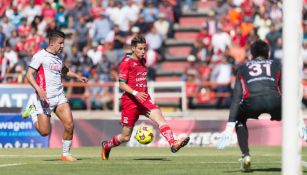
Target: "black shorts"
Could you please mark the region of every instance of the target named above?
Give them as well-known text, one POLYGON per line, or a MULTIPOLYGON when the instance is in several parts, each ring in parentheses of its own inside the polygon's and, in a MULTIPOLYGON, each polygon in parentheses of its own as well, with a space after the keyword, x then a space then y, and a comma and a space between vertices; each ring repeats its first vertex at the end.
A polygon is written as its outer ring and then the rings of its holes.
POLYGON ((264 113, 267 113, 271 115, 271 120, 281 121, 281 97, 279 96, 258 96, 256 97, 252 97, 248 99, 242 101, 239 108, 239 114, 237 119, 238 121, 247 122, 245 121, 249 118, 255 119, 258 119, 259 116, 264 113))

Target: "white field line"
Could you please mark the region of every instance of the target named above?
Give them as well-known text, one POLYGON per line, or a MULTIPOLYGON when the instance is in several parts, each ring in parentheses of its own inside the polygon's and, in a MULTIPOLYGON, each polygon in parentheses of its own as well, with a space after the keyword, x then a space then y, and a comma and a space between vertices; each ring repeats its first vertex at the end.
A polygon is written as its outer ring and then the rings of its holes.
POLYGON ((25 163, 12 163, 10 164, 0 164, 0 168, 7 167, 16 166, 25 165, 25 163))
MULTIPOLYGON (((158 154, 154 155, 114 155, 111 157, 133 157, 138 158, 143 157, 147 158, 154 157, 152 158, 163 157, 199 157, 203 156, 208 157, 212 157, 223 156, 221 157, 228 156, 236 156, 233 154, 226 154, 222 155, 218 154, 214 155, 215 154, 210 155, 202 154, 204 155, 196 154, 158 154)), ((2 154, 1 156, 0 154, 0 158, 35 158, 54 157, 58 157, 61 155, 59 154, 51 154, 31 155, 27 155, 9 154, 2 154)), ((83 155, 77 154, 73 154, 74 156, 79 157, 87 157, 91 158, 100 157, 100 155, 99 154, 95 155, 91 154, 92 155, 81 154, 83 155)), ((278 154, 265 154, 261 155, 257 155, 257 157, 280 157, 280 155, 278 154)), ((238 155, 237 157, 239 157, 238 155)), ((306 163, 307 165, 307 162, 306 163)))
MULTIPOLYGON (((69 163, 71 165, 80 165, 84 164, 84 165, 88 164, 97 165, 101 165, 105 163, 105 161, 87 162, 80 160, 79 161, 73 162, 61 162, 63 161, 55 162, 51 162, 53 163, 47 162, 33 163, 29 163, 26 165, 38 165, 36 164, 43 165, 61 165, 69 163)), ((240 162, 239 161, 229 162, 218 162, 212 161, 214 162, 201 162, 197 163, 193 162, 194 163, 180 162, 174 162, 172 163, 168 162, 168 164, 185 165, 189 165, 189 164, 193 165, 198 164, 240 164, 240 162)), ((13 163, 11 164, 0 164, 0 168, 7 167, 16 166, 25 165, 25 163, 13 163)), ((123 165, 135 165, 136 162, 134 161, 128 161, 126 162, 117 162, 114 164, 123 165)), ((281 162, 279 161, 272 161, 274 162, 264 163, 267 164, 281 164, 281 162)), ((147 162, 149 164, 154 165, 159 165, 162 163, 160 162, 147 162)), ((253 165, 258 164, 265 164, 262 162, 254 162, 252 163, 253 165)), ((145 159, 142 163, 144 164, 145 163, 146 165, 146 160, 145 159)))

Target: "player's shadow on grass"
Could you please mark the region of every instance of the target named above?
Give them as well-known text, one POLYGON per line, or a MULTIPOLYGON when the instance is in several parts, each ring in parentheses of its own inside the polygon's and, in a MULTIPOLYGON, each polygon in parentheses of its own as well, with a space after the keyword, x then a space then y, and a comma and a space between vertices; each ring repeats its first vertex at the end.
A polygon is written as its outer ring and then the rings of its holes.
MULTIPOLYGON (((246 173, 261 172, 281 172, 281 168, 257 168, 255 169, 251 169, 251 171, 247 172, 243 172, 246 173)), ((235 170, 237 171, 225 171, 225 173, 237 173, 242 171, 239 170, 235 170)))
MULTIPOLYGON (((51 162, 56 161, 60 161, 64 162, 58 158, 54 158, 52 159, 47 159, 42 161, 44 161, 51 162)), ((77 158, 77 161, 90 159, 92 158, 77 158)))
MULTIPOLYGON (((280 172, 282 171, 281 168, 255 168, 257 169, 253 169, 249 172, 244 172, 246 173, 261 172, 280 172)), ((227 173, 237 173, 242 171, 239 170, 237 171, 224 171, 227 173)), ((307 173, 307 171, 303 171, 303 173, 307 173)))
POLYGON ((166 158, 136 158, 133 160, 140 160, 145 161, 143 160, 157 161, 172 161, 166 158))

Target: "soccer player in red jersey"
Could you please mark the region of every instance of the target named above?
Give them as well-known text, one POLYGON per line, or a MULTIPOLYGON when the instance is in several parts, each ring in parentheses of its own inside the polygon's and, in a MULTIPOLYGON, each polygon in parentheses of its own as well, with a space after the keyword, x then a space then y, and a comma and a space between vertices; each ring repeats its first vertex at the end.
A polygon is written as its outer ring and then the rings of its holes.
POLYGON ((123 126, 121 134, 115 135, 111 140, 102 142, 102 151, 101 155, 103 160, 108 160, 110 152, 112 148, 118 146, 122 143, 127 142, 130 140, 133 128, 140 115, 144 115, 150 119, 159 126, 159 129, 161 133, 168 142, 170 146, 173 153, 177 152, 181 148, 188 144, 190 139, 191 138, 187 137, 177 140, 174 139, 172 130, 167 123, 158 106, 153 103, 148 93, 147 84, 147 69, 145 65, 146 61, 144 57, 146 52, 146 41, 144 37, 139 35, 134 38, 131 43, 132 55, 130 56, 125 56, 120 64, 119 71, 119 88, 125 92, 122 96, 122 111, 121 122, 123 126))

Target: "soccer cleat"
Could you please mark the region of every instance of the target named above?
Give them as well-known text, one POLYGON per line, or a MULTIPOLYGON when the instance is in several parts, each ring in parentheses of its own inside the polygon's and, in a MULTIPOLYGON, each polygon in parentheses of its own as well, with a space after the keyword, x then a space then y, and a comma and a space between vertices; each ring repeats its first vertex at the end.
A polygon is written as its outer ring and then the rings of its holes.
POLYGON ((246 156, 244 157, 240 159, 239 158, 240 164, 240 170, 243 172, 251 172, 251 158, 250 156, 246 156))
POLYGON ((35 105, 32 104, 26 108, 22 113, 22 118, 25 119, 31 116, 31 115, 36 109, 35 110, 35 105))
POLYGON ((108 160, 109 158, 110 153, 111 149, 106 149, 105 146, 108 142, 107 141, 103 141, 102 144, 101 159, 104 160, 108 160))
POLYGON ((61 160, 64 161, 71 161, 69 162, 77 161, 77 159, 75 158, 70 154, 66 156, 61 156, 61 160))
POLYGON ((171 146, 171 150, 174 154, 175 153, 181 148, 187 145, 190 139, 190 137, 185 137, 187 138, 183 138, 175 141, 171 146))

